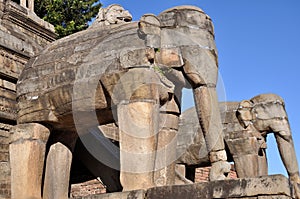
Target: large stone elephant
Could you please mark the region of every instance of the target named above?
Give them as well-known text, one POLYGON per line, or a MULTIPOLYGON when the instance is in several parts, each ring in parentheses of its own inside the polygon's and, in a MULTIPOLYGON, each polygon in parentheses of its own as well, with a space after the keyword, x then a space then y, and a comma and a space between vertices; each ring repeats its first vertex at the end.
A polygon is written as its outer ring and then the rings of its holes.
MULTIPOLYGON (((89 29, 58 40, 45 48, 40 54, 31 59, 23 71, 17 84, 18 114, 18 125, 14 130, 18 136, 11 143, 11 155, 28 162, 22 167, 17 166, 18 158, 14 158, 12 165, 12 176, 23 176, 12 180, 12 184, 16 183, 24 189, 20 190, 12 186, 12 198, 20 198, 18 193, 32 197, 40 197, 40 186, 44 185, 44 196, 50 194, 52 198, 65 198, 69 176, 62 177, 62 173, 68 173, 71 162, 69 158, 61 162, 59 158, 64 145, 67 151, 73 152, 78 136, 87 151, 100 162, 116 170, 120 169, 120 180, 124 190, 138 189, 174 183, 174 177, 176 154, 176 136, 180 114, 181 90, 185 87, 193 89, 198 116, 208 149, 214 175, 210 175, 212 180, 225 178, 223 168, 229 168, 225 152, 216 89, 218 66, 213 26, 210 18, 200 8, 189 6, 176 7, 165 11, 158 16, 144 15, 139 22, 130 22, 131 16, 121 6, 113 5, 102 11, 93 26, 89 29), (111 125, 118 126, 120 153, 117 147, 106 139, 101 131, 96 130, 111 125), (27 160, 20 155, 20 149, 27 152, 30 158, 38 150, 40 154, 35 162, 27 160), (44 168, 43 155, 45 142, 48 146, 46 168, 44 168), (29 189, 25 188, 29 179, 37 183, 29 189), (45 180, 42 184, 41 173, 46 169, 45 180), (57 181, 63 181, 64 186, 56 186, 57 181), (58 142, 63 144, 52 148, 51 145, 58 142), (29 145, 24 146, 20 140, 25 140, 29 145), (33 164, 36 170, 30 170, 33 164), (33 148, 36 144, 40 148, 33 148)), ((93 168, 93 164, 86 167, 93 168)))
MULTIPOLYGON (((228 102, 220 103, 221 116, 223 125, 223 132, 229 161, 234 161, 237 174, 239 178, 250 177, 256 177, 269 174, 265 149, 267 148, 266 139, 267 134, 274 133, 281 157, 293 186, 296 191, 296 197, 299 198, 299 190, 298 185, 300 182, 298 164, 296 158, 294 146, 291 132, 286 111, 285 112, 284 102, 280 96, 273 94, 264 94, 253 97, 251 100, 244 100, 241 102, 228 102)), ((197 118, 195 108, 191 108, 183 112, 179 129, 177 152, 181 155, 177 162, 185 165, 192 170, 196 167, 206 166, 210 165, 209 161, 208 154, 200 126, 196 122, 197 118)))

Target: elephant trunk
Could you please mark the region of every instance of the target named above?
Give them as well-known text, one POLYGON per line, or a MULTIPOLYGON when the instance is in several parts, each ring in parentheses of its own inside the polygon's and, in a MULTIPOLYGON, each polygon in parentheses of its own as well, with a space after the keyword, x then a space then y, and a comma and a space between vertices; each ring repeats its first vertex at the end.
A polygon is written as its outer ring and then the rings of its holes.
POLYGON ((226 153, 224 149, 225 148, 222 130, 222 126, 220 113, 218 104, 217 95, 215 87, 201 86, 193 89, 196 109, 202 131, 204 135, 210 160, 212 164, 212 168, 210 174, 210 180, 221 180, 226 178, 226 174, 230 172, 230 164, 226 162, 227 158, 226 153))
POLYGON ((196 109, 199 120, 200 125, 204 134, 207 146, 208 152, 215 152, 219 151, 224 150, 224 143, 223 139, 222 126, 220 114, 217 98, 217 94, 215 88, 211 88, 202 86, 195 89, 193 89, 196 109))

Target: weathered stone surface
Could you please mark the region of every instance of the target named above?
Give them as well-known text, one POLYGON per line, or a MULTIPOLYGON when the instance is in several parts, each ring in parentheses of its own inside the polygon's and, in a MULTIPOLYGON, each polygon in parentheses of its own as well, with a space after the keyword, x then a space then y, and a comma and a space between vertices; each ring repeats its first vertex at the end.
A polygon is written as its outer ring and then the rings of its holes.
MULTIPOLYGON (((155 151, 156 137, 146 139, 140 142, 125 134, 122 128, 128 127, 128 113, 121 113, 120 104, 127 103, 132 104, 154 102, 161 105, 167 104, 173 100, 173 104, 160 112, 171 112, 175 117, 169 116, 162 128, 170 129, 170 134, 174 134, 177 129, 181 92, 182 87, 192 87, 187 82, 192 83, 198 108, 204 114, 199 114, 199 119, 202 123, 207 146, 214 152, 224 150, 220 121, 215 88, 217 80, 218 65, 212 25, 209 17, 200 9, 190 6, 173 8, 162 13, 157 17, 150 15, 143 16, 139 22, 125 23, 127 15, 121 7, 116 4, 105 9, 100 10, 98 18, 92 28, 61 39, 49 45, 37 56, 33 58, 23 71, 17 84, 18 114, 18 123, 25 123, 35 121, 49 124, 54 130, 63 131, 73 131, 77 125, 81 126, 86 120, 88 124, 84 127, 95 126, 98 121, 100 126, 115 122, 120 127, 121 168, 131 161, 124 161, 124 148, 142 153, 155 151), (103 110, 110 110, 116 105, 118 105, 117 116, 108 118, 103 110), (177 26, 168 27, 160 23, 169 20, 168 16, 171 14, 177 26), (96 116, 94 120, 90 113, 94 112, 96 116), (179 95, 174 97, 175 90, 179 95), (87 114, 91 117, 83 117, 87 114)), ((150 131, 145 134, 154 134, 153 129, 158 128, 159 111, 148 111, 147 105, 134 107, 133 109, 137 115, 134 120, 140 119, 139 114, 148 114, 147 117, 156 118, 143 125, 150 131)), ((155 152, 149 159, 144 161, 136 161, 134 165, 128 164, 136 169, 140 162, 147 167, 151 167, 151 171, 147 168, 146 174, 153 175, 155 152)), ((165 145, 172 136, 158 136, 162 141, 161 146, 165 145)), ((138 181, 123 177, 121 172, 121 181, 127 179, 129 184, 138 181)), ((150 176, 145 184, 150 183, 144 187, 152 186, 150 176)), ((224 158, 215 160, 225 164, 224 158)), ((130 133, 139 131, 131 128, 130 133)), ((139 182, 139 186, 143 188, 143 183, 139 182)), ((110 115, 116 114, 111 111, 110 115)))
MULTIPOLYGON (((205 166, 210 164, 208 156, 208 152, 206 147, 204 138, 203 133, 200 127, 195 108, 192 108, 187 110, 182 114, 179 129, 177 140, 178 140, 177 149, 177 153, 182 156, 178 160, 179 163, 183 163, 189 165, 194 165, 205 166)), ((223 126, 223 130, 224 138, 228 146, 230 151, 227 153, 235 154, 239 154, 244 155, 253 153, 257 154, 260 146, 257 142, 257 136, 261 137, 259 134, 244 130, 242 126, 240 125, 236 116, 236 111, 238 107, 238 102, 227 102, 225 103, 221 103, 219 104, 221 112, 223 126), (249 139, 253 141, 248 144, 249 139)))
POLYGON ((108 194, 94 195, 83 197, 77 197, 73 199, 117 199, 115 198, 122 199, 143 199, 147 196, 145 196, 145 191, 143 190, 136 190, 128 192, 124 192, 112 193, 108 194))
POLYGON ((186 198, 232 198, 236 197, 241 198, 253 197, 274 195, 275 196, 291 196, 288 180, 283 176, 279 175, 264 177, 256 178, 250 178, 231 180, 219 181, 189 185, 172 186, 159 188, 159 187, 154 188, 147 191, 147 198, 163 199, 186 198))
MULTIPOLYGON (((50 42, 54 40, 56 36, 54 32, 54 26, 43 20, 38 17, 35 13, 30 10, 23 7, 12 1, 6 1, 4 6, 1 9, 2 13, 8 15, 1 20, 1 25, 11 32, 11 36, 12 36, 18 39, 25 39, 18 44, 16 40, 6 40, 5 37, 3 39, 8 42, 12 42, 20 46, 19 51, 24 51, 26 53, 26 46, 31 46, 30 48, 35 50, 37 49, 41 49, 45 44, 50 42), (33 39, 27 39, 25 38, 31 35, 33 39), (16 34, 21 32, 23 34, 16 34), (22 46, 25 47, 23 50, 22 46)), ((13 46, 8 44, 7 47, 13 46)), ((16 48, 11 48, 14 49, 16 48)))
POLYGON ((68 197, 69 183, 71 166, 72 158, 72 153, 67 147, 60 143, 57 143, 51 146, 47 157, 46 166, 44 186, 43 193, 43 199, 52 199, 56 198, 63 199, 67 199, 68 197))
POLYGON ((42 125, 37 123, 29 123, 27 124, 20 124, 12 127, 10 131, 12 135, 11 136, 11 142, 12 144, 24 141, 25 140, 31 140, 36 141, 34 140, 39 140, 44 143, 46 143, 48 139, 50 133, 48 129, 42 125))
POLYGON ((34 0, 21 0, 20 3, 20 5, 24 7, 24 8, 28 8, 29 10, 33 12, 34 10, 34 0))
MULTIPOLYGON (((200 127, 197 115, 195 108, 191 108, 183 112, 180 119, 179 128, 177 139, 177 154, 180 158, 176 162, 181 163, 188 165, 194 165, 205 166, 210 165, 210 160, 208 155, 208 151, 206 146, 204 136, 201 128, 200 127)), ((220 108, 222 117, 222 121, 224 129, 223 130, 224 138, 227 139, 229 132, 226 127, 228 123, 225 123, 224 117, 226 117, 227 122, 231 116, 234 114, 233 111, 235 107, 231 108, 225 104, 220 103, 220 108)), ((234 124, 238 123, 238 121, 235 117, 235 120, 233 120, 234 124)), ((239 123, 238 127, 242 129, 239 123)), ((239 104, 235 102, 236 106, 239 104)))
MULTIPOLYGON (((290 129, 286 113, 284 107, 284 103, 280 96, 272 94, 264 94, 255 97, 250 100, 243 100, 240 104, 232 102, 230 103, 220 103, 222 117, 224 138, 229 150, 226 152, 232 156, 235 163, 236 170, 238 177, 252 177, 266 175, 268 174, 266 154, 265 151, 267 146, 265 138, 268 133, 274 133, 277 140, 278 148, 295 190, 298 190, 296 194, 300 195, 298 185, 300 182, 298 164, 296 160, 295 152, 290 129)), ((189 165, 204 164, 197 154, 202 154, 205 149, 202 150, 201 146, 205 148, 203 135, 199 129, 199 125, 197 121, 196 111, 189 110, 181 116, 183 116, 179 130, 178 141, 178 152, 183 154, 177 162, 189 165), (194 151, 194 143, 200 143, 194 151), (192 126, 194 121, 196 125, 192 126)))
POLYGON ((36 15, 33 11, 33 1, 31 0, 24 6, 24 0, 20 2, 23 5, 19 5, 12 1, 8 0, 9 1, 1 1, 0 12, 1 17, 0 26, 0 86, 1 90, 0 111, 0 117, 11 122, 15 122, 17 119, 16 94, 16 84, 21 72, 24 68, 30 57, 41 51, 43 47, 55 39, 56 35, 54 32, 54 26, 36 16, 36 15), (28 5, 30 9, 24 8, 28 5))
POLYGON ((121 183, 125 191, 143 188, 155 187, 154 174, 156 153, 157 145, 156 147, 157 140, 156 135, 158 132, 158 121, 159 105, 153 101, 151 102, 135 102, 122 104, 118 106, 118 114, 120 134, 120 159, 121 163, 120 178, 121 183))
POLYGON ((164 128, 165 129, 160 129, 157 136, 156 158, 155 161, 155 170, 154 177, 155 185, 158 186, 173 185, 175 182, 175 160, 177 159, 176 154, 176 146, 177 142, 176 141, 177 131, 172 129, 164 128))
POLYGON ((11 127, 11 125, 2 123, 0 123, 0 198, 7 199, 11 198, 10 197, 10 180, 11 178, 10 173, 9 152, 10 134, 9 130, 11 127))
MULTIPOLYGON (((26 165, 27 160, 24 162, 19 162, 12 165, 10 163, 15 158, 9 158, 9 144, 11 141, 11 132, 9 132, 11 125, 15 125, 17 120, 16 83, 29 58, 37 53, 50 42, 55 40, 56 36, 53 26, 39 18, 33 11, 33 0, 26 1, 22 0, 20 5, 10 0, 5 1, 1 0, 0 3, 0 118, 2 123, 0 123, 0 198, 11 198, 10 167, 15 168, 17 164, 19 164, 18 168, 24 167, 24 169, 33 169, 32 174, 37 167, 28 168, 32 165, 26 165)), ((39 143, 28 143, 28 140, 18 140, 25 145, 21 147, 13 144, 15 150, 18 147, 21 151, 24 147, 23 156, 19 150, 16 158, 20 157, 20 160, 28 158, 27 150, 34 147, 40 147, 39 143)), ((16 179, 16 173, 13 173, 14 181, 20 181, 21 185, 26 177, 22 175, 20 179, 16 179)), ((34 159, 39 159, 39 152, 35 156, 29 156, 34 159)), ((35 183, 35 178, 32 178, 34 185, 35 183)), ((25 189, 28 187, 22 187, 18 189, 25 189)), ((40 177, 42 173, 36 173, 40 177)), ((17 151, 11 151, 14 153, 17 151)), ((19 198, 14 195, 15 198, 19 198)))
POLYGON ((49 130, 41 125, 39 124, 24 124, 15 126, 12 130, 13 136, 9 149, 11 170, 11 179, 12 199, 29 198, 41 198, 41 190, 43 170, 46 146, 46 142, 49 135, 49 130))
POLYGON ((155 15, 151 14, 146 14, 142 16, 139 23, 139 28, 140 32, 145 38, 146 46, 159 49, 161 45, 161 26, 160 21, 155 15))
POLYGON ((207 82, 207 86, 202 86, 195 84, 194 87, 197 86, 193 90, 195 101, 195 105, 200 124, 205 140, 210 161, 212 162, 213 162, 212 167, 210 175, 210 180, 216 180, 225 179, 227 175, 230 171, 230 169, 226 170, 226 168, 230 168, 230 164, 226 161, 227 157, 226 153, 221 153, 224 154, 222 158, 214 159, 215 154, 225 150, 224 137, 222 131, 222 126, 219 108, 219 105, 217 99, 217 94, 215 86, 207 82), (213 161, 218 161, 214 163, 213 161))
POLYGON ((176 162, 189 165, 194 165, 205 166, 210 165, 207 148, 205 144, 204 136, 200 127, 199 123, 195 109, 188 109, 182 113, 180 120, 178 133, 177 140, 177 155, 179 158, 176 162))
POLYGON ((112 4, 114 5, 111 5, 106 8, 100 8, 99 12, 95 20, 89 28, 105 26, 116 24, 120 24, 124 23, 129 22, 132 20, 132 17, 130 13, 121 6, 116 4, 112 4))
POLYGON ((185 185, 168 186, 158 187, 152 188, 145 191, 140 190, 136 191, 108 194, 104 194, 92 196, 75 198, 78 199, 100 199, 121 198, 127 199, 131 198, 138 199, 179 199, 183 198, 204 199, 215 199, 219 198, 238 199, 236 198, 245 199, 292 199, 289 183, 287 178, 281 175, 274 175, 272 176, 268 176, 256 178, 230 179, 230 180, 218 181, 185 185))
MULTIPOLYGON (((99 89, 103 89, 102 86, 111 94, 122 75, 127 73, 127 68, 138 67, 152 67, 156 65, 164 65, 172 68, 184 66, 183 57, 181 52, 182 48, 176 47, 182 45, 186 46, 187 43, 179 43, 170 48, 170 46, 162 48, 159 46, 156 47, 144 45, 147 39, 136 33, 140 30, 146 35, 159 35, 162 28, 158 19, 151 15, 145 15, 140 22, 140 27, 137 22, 115 24, 102 26, 96 25, 89 29, 76 34, 53 43, 38 56, 32 65, 24 70, 18 84, 18 98, 20 103, 19 120, 21 123, 32 120, 37 120, 49 122, 53 121, 66 124, 65 118, 72 113, 71 106, 63 106, 60 104, 72 104, 72 97, 80 96, 78 104, 83 105, 90 105, 90 107, 81 107, 80 110, 84 111, 92 109, 100 110, 110 106, 104 96, 95 101, 95 97, 91 95, 96 88, 100 78, 102 84, 99 89), (71 85, 75 82, 78 82, 73 90, 73 86, 64 90, 65 85, 71 85), (80 85, 89 85, 88 89, 80 85), (52 92, 55 87, 56 93, 52 92), (53 103, 53 101, 61 102, 59 103, 53 103), (32 106, 33 102, 36 106, 32 106), (60 98, 60 100, 54 100, 60 98)), ((198 11, 205 16, 203 12, 193 7, 181 8, 179 12, 185 12, 189 13, 189 9, 196 16, 198 11)), ((163 36, 172 39, 176 42, 180 41, 182 36, 180 34, 175 37, 167 35, 163 36)), ((119 7, 110 6, 107 10, 111 9, 118 13, 119 7)), ((154 83, 165 85, 165 81, 156 82, 163 77, 154 80, 154 83)), ((204 71, 199 71, 199 74, 206 76, 204 71)), ((214 69, 208 69, 213 73, 218 72, 214 69)), ((181 18, 188 21, 183 13, 181 18)), ((200 20, 196 25, 202 26, 200 20)), ((213 34, 211 31, 203 34, 213 34)), ((185 30, 182 34, 189 34, 185 30)), ((206 17, 202 17, 201 20, 206 20, 206 17)), ((210 37, 211 42, 213 43, 213 37, 210 37)), ((162 14, 161 19, 166 20, 162 14)), ((160 76, 159 71, 154 71, 160 76)), ((204 56, 206 56, 206 52, 204 48, 204 56)), ((214 44, 209 46, 215 48, 214 44)), ((202 33, 198 33, 200 38, 202 33)), ((192 36, 197 37, 197 33, 192 36)), ((188 26, 181 24, 186 28, 188 26)), ((196 65, 194 69, 198 70, 196 65)), ((103 10, 100 12, 107 12, 103 10)), ((216 80, 214 77, 212 81, 216 80)))
MULTIPOLYGON (((274 94, 262 94, 257 96, 256 96, 249 100, 244 100, 241 102, 237 111, 237 117, 242 126, 246 129, 253 129, 260 133, 264 137, 266 137, 268 133, 274 133, 276 140, 279 152, 283 163, 284 164, 291 181, 296 191, 296 197, 300 199, 300 190, 298 186, 300 184, 300 180, 299 169, 291 131, 287 115, 285 110, 284 103, 283 99, 279 96, 274 94)), ((262 149, 266 148, 266 146, 261 146, 262 149)))

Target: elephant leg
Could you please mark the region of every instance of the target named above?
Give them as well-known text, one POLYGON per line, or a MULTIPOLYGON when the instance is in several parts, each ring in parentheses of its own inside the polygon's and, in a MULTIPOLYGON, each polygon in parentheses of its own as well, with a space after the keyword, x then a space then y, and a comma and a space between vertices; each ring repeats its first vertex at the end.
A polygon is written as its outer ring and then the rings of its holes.
POLYGON ((225 150, 224 140, 223 135, 222 125, 217 97, 216 88, 205 85, 206 86, 201 86, 193 89, 196 108, 199 120, 205 139, 207 147, 209 153, 209 157, 212 164, 210 175, 210 181, 225 179, 227 174, 230 172, 230 165, 227 161, 227 156, 225 150))
POLYGON ((72 159, 72 154, 70 150, 64 145, 59 142, 57 143, 52 145, 47 156, 45 176, 44 186, 43 193, 43 199, 51 199, 55 198, 66 199, 68 198, 68 194, 70 174, 72 159))
POLYGON ((236 171, 238 178, 243 178, 263 176, 268 175, 267 159, 265 152, 266 145, 265 144, 265 139, 261 137, 260 132, 253 128, 251 129, 249 128, 248 130, 244 130, 240 131, 241 130, 230 132, 226 132, 226 143, 229 149, 228 153, 232 155, 235 166, 236 171), (260 137, 252 136, 256 134, 256 135, 260 137), (246 137, 245 135, 250 135, 246 137), (244 166, 247 165, 247 167, 244 166))
POLYGON ((155 182, 156 186, 160 186, 171 185, 175 184, 175 170, 176 162, 175 164, 176 156, 177 136, 179 117, 178 119, 178 115, 171 114, 166 111, 161 111, 160 116, 160 128, 159 132, 157 136, 157 151, 155 161, 156 161, 155 166, 155 182))
POLYGON ((50 132, 47 128, 39 124, 33 123, 27 124, 21 124, 16 126, 12 128, 12 140, 9 147, 10 154, 11 172, 11 198, 14 199, 26 198, 39 199, 41 198, 42 183, 42 179, 44 167, 44 163, 46 147, 46 143, 48 139, 50 132))
POLYGON ((266 149, 264 148, 262 149, 260 149, 258 156, 258 163, 259 167, 258 172, 258 176, 264 176, 268 175, 268 166, 266 154, 266 149))
POLYGON ((300 183, 299 170, 296 156, 293 142, 292 137, 290 133, 290 131, 281 131, 283 132, 275 133, 276 143, 277 141, 277 143, 281 158, 290 178, 293 187, 295 192, 295 197, 296 199, 300 199, 300 183))
POLYGON ((123 187, 123 191, 138 189, 146 189, 155 186, 154 179, 154 175, 157 135, 159 123, 159 105, 157 100, 137 100, 130 102, 121 102, 117 107, 120 141, 120 180, 123 187))
MULTIPOLYGON (((298 164, 296 160, 296 156, 293 141, 291 136, 290 134, 289 138, 281 136, 282 133, 275 133, 275 136, 278 147, 283 164, 284 164, 289 175, 292 175, 299 172, 298 164)), ((285 132, 284 134, 286 134, 285 132)))

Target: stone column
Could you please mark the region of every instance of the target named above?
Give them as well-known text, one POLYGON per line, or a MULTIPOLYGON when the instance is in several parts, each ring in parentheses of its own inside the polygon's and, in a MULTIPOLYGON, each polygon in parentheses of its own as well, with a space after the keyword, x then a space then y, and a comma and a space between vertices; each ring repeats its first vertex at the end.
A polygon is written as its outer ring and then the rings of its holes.
POLYGON ((27 0, 28 2, 28 9, 32 11, 33 13, 34 11, 34 0, 27 0))
POLYGON ((121 166, 120 180, 123 187, 123 191, 139 189, 146 189, 155 186, 154 181, 154 171, 156 143, 156 136, 158 128, 159 104, 154 100, 136 102, 122 103, 118 106, 118 120, 120 132, 120 154, 121 166))
POLYGON ((70 150, 64 145, 60 143, 56 143, 50 147, 50 150, 47 157, 46 166, 45 179, 43 193, 43 199, 56 199, 54 198, 63 199, 68 199, 68 190, 69 186, 70 172, 72 160, 72 154, 70 150))
POLYGON ((12 199, 23 199, 27 198, 34 199, 41 199, 41 191, 42 179, 44 163, 46 144, 50 133, 48 129, 40 124, 34 123, 30 123, 28 124, 21 124, 16 126, 11 129, 12 137, 11 142, 9 147, 11 170, 11 185, 12 199))
POLYGON ((27 0, 20 0, 20 5, 23 7, 27 8, 27 0))
POLYGON ((31 11, 34 12, 34 0, 20 0, 20 5, 23 7, 27 8, 31 11))

